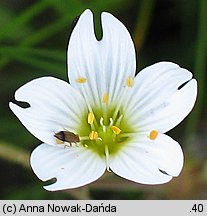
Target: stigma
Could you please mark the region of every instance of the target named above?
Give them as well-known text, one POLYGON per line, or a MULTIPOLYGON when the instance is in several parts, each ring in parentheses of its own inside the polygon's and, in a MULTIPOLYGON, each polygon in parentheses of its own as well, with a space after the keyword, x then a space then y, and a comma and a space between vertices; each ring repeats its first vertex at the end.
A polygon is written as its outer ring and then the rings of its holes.
MULTIPOLYGON (((110 171, 110 157, 118 152, 130 139, 133 134, 130 126, 128 126, 126 119, 125 119, 121 109, 114 116, 115 108, 111 108, 107 106, 104 106, 99 109, 91 107, 91 109, 88 109, 83 116, 82 122, 84 127, 82 127, 75 132, 78 134, 80 140, 76 146, 82 147, 86 147, 90 151, 97 153, 97 155, 105 159, 107 170, 110 171)), ((103 93, 101 102, 107 103, 103 105, 107 105, 108 101, 108 93, 103 93)))

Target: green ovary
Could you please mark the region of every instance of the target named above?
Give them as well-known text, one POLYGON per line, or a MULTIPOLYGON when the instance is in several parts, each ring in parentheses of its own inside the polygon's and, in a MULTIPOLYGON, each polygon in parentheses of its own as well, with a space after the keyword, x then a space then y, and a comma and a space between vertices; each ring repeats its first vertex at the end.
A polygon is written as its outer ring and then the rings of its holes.
POLYGON ((93 109, 93 113, 94 117, 93 123, 88 123, 88 116, 89 112, 85 114, 82 118, 82 124, 78 131, 80 138, 81 145, 88 148, 102 157, 104 157, 106 153, 106 146, 110 155, 116 154, 130 139, 129 134, 134 132, 124 117, 123 113, 120 111, 115 114, 115 108, 107 109, 104 113, 101 109, 97 109, 93 109), (90 137, 93 130, 98 136, 90 137), (112 129, 112 126, 121 130, 121 133, 119 130, 118 132, 112 129))

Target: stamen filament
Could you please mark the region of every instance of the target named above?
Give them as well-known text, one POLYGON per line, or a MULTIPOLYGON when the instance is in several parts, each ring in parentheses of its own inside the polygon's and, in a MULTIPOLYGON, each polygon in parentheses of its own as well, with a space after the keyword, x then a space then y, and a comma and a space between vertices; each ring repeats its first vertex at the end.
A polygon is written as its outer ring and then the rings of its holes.
POLYGON ((118 113, 120 110, 120 108, 124 99, 126 98, 126 95, 128 88, 124 88, 120 94, 121 96, 116 106, 116 108, 113 114, 112 118, 115 119, 117 118, 118 113))
POLYGON ((120 92, 121 98, 119 100, 113 115, 113 119, 116 119, 117 117, 117 115, 120 109, 121 104, 122 104, 124 99, 127 98, 126 94, 131 87, 133 87, 134 83, 134 78, 129 76, 126 82, 127 82, 127 86, 123 89, 121 93, 120 92))
POLYGON ((89 112, 92 112, 92 110, 91 106, 88 101, 88 97, 85 91, 85 87, 84 89, 83 85, 81 85, 81 89, 85 100, 88 108, 89 112))
POLYGON ((89 137, 87 136, 83 136, 79 137, 80 139, 80 141, 89 140, 89 137))
POLYGON ((119 137, 124 138, 125 137, 129 137, 136 136, 138 134, 136 133, 121 133, 119 136, 119 137))
POLYGON ((123 114, 121 114, 117 120, 115 125, 116 125, 118 128, 120 124, 123 117, 123 114))
POLYGON ((106 165, 107 171, 112 172, 110 171, 109 162, 109 150, 107 145, 105 145, 105 151, 106 161, 106 165))

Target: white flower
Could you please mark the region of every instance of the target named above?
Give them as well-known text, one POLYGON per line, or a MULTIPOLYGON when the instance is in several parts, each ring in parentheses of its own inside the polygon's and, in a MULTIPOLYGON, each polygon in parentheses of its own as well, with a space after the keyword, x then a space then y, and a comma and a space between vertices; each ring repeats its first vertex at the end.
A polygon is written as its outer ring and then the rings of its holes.
POLYGON ((175 176, 179 175, 183 165, 183 153, 179 144, 167 135, 163 134, 178 125, 193 108, 197 93, 197 83, 190 72, 171 62, 160 62, 143 69, 135 78, 135 70, 136 66, 134 45, 128 32, 122 23, 109 13, 102 13, 102 20, 103 38, 98 42, 95 36, 94 31, 93 16, 90 10, 86 10, 80 17, 78 22, 71 35, 68 50, 68 74, 70 83, 51 77, 45 77, 34 80, 26 84, 16 91, 15 100, 29 103, 31 107, 23 108, 10 102, 10 108, 30 132, 44 143, 37 147, 31 155, 31 165, 35 173, 41 180, 45 181, 54 178, 58 179, 55 183, 44 187, 48 190, 58 190, 78 187, 97 180, 107 169, 124 178, 143 184, 161 184, 169 181, 175 176))

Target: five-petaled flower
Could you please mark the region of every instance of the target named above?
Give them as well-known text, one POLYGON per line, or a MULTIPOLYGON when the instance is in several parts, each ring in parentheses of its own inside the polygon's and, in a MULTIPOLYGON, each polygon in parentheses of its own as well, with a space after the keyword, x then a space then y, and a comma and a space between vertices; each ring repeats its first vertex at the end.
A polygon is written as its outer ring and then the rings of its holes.
POLYGON ((174 176, 178 176, 183 166, 183 153, 179 144, 164 133, 173 128, 182 121, 193 108, 197 94, 197 83, 188 70, 181 68, 176 64, 169 62, 160 62, 145 68, 135 77, 136 66, 134 45, 128 32, 124 25, 109 13, 103 12, 101 16, 103 33, 103 38, 99 42, 94 35, 93 15, 90 10, 86 10, 80 17, 71 35, 68 48, 68 73, 70 84, 53 77, 45 77, 34 80, 26 84, 16 91, 15 100, 30 103, 29 107, 23 108, 13 103, 9 104, 11 109, 29 131, 44 143, 40 145, 31 153, 31 166, 37 176, 44 181, 54 178, 58 181, 44 188, 48 190, 59 190, 79 187, 97 180, 107 169, 122 177, 135 182, 146 184, 160 184, 170 181, 174 176))

